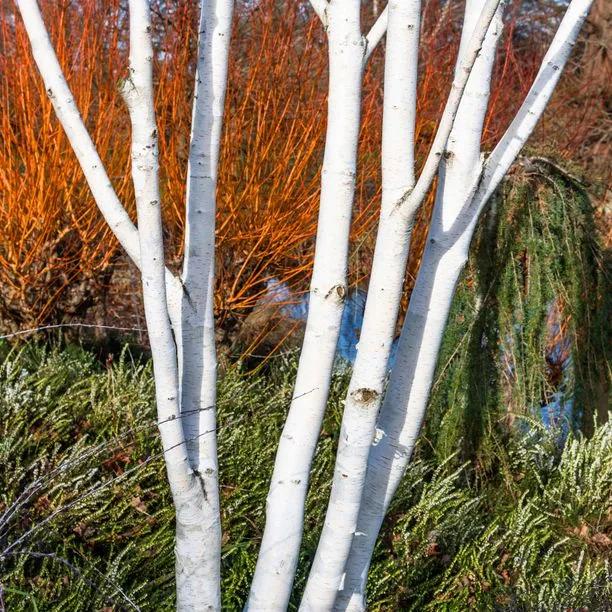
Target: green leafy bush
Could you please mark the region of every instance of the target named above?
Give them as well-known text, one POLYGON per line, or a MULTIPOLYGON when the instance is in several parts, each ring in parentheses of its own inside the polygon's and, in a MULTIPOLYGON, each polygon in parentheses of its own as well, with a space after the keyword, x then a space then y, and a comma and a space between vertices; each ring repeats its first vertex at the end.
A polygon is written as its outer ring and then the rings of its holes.
MULTIPOLYGON (((128 351, 102 365, 83 348, 68 346, 45 347, 32 343, 17 349, 3 345, 0 374, 0 581, 4 605, 11 610, 171 610, 173 606, 173 516, 155 424, 151 363, 133 358, 128 351)), ((475 477, 470 465, 457 466, 456 455, 438 464, 421 451, 412 464, 386 522, 372 565, 369 599, 371 610, 556 610, 585 607, 603 611, 610 600, 608 557, 611 547, 612 427, 599 425, 591 439, 570 436, 562 449, 546 431, 534 424, 495 442, 497 470, 475 477)), ((295 371, 294 361, 277 359, 268 372, 253 376, 235 368, 227 372, 220 384, 219 427, 224 529, 223 552, 224 610, 240 610, 246 596, 264 523, 265 499, 276 445, 290 397, 295 371)), ((314 554, 328 494, 346 374, 338 372, 318 450, 308 501, 304 543, 292 606, 297 605, 310 560, 314 554)))

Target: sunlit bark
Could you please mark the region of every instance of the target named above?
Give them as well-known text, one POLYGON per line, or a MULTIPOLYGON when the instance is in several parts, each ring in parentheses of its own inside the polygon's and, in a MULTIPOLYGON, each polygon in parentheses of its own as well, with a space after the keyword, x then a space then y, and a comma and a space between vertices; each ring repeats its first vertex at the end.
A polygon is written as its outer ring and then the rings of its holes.
MULTIPOLYGON (((542 63, 541 68, 526 99, 509 128, 483 166, 480 159, 480 137, 489 89, 488 79, 497 34, 490 37, 479 59, 480 76, 469 85, 448 144, 448 154, 443 167, 427 244, 402 331, 395 364, 384 400, 371 449, 359 516, 342 590, 337 601, 337 609, 362 610, 365 606, 364 597, 367 574, 376 539, 385 514, 408 464, 425 412, 443 333, 458 279, 467 259, 469 245, 480 213, 508 170, 537 123, 556 85, 593 0, 573 0, 542 63)), ((500 23, 498 19, 493 27, 499 31, 500 23)))
POLYGON ((132 128, 132 173, 137 207, 141 270, 145 314, 153 362, 158 419, 167 473, 176 513, 176 538, 175 545, 177 606, 179 610, 203 610, 219 608, 218 579, 213 580, 212 592, 208 590, 210 568, 207 563, 209 540, 208 492, 203 479, 190 465, 180 412, 178 361, 166 302, 164 254, 159 177, 157 135, 153 97, 153 55, 149 8, 147 0, 129 0, 130 40, 129 73, 122 85, 122 92, 129 110, 132 128))
POLYGON ((327 400, 345 298, 347 294, 347 276, 349 235, 355 186, 363 68, 366 54, 366 38, 361 34, 360 15, 360 0, 351 0, 347 2, 313 3, 326 28, 329 51, 329 85, 326 140, 321 182, 321 192, 314 264, 310 290, 309 311, 292 401, 280 440, 266 505, 266 525, 246 610, 285 610, 289 600, 302 537, 305 502, 312 460, 318 439, 327 400))
POLYGON ((215 224, 218 166, 226 87, 233 7, 233 0, 202 0, 199 27, 198 51, 187 180, 185 250, 182 278, 183 285, 180 333, 176 333, 180 371, 181 415, 191 466, 203 484, 206 494, 202 510, 203 539, 202 588, 206 588, 204 599, 220 606, 220 569, 221 535, 218 475, 216 423, 216 399, 217 367, 213 303, 215 252, 215 224))
POLYGON ((382 149, 383 195, 380 220, 365 311, 353 373, 346 398, 331 496, 324 527, 307 586, 304 606, 332 606, 341 582, 356 526, 370 446, 383 391, 400 302, 414 216, 423 201, 432 182, 470 74, 488 28, 500 2, 490 0, 477 15, 477 22, 469 33, 458 63, 457 73, 432 147, 418 181, 415 186, 413 160, 420 9, 420 3, 393 2, 388 5, 389 21, 385 67, 385 88, 382 149), (312 593, 316 593, 316 603, 308 603, 312 593))

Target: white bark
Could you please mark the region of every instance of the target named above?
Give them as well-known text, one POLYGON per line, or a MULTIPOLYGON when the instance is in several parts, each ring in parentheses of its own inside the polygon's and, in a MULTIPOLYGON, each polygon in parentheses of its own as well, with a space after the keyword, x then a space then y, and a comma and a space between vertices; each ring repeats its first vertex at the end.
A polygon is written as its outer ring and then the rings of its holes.
POLYGON ((493 59, 494 39, 490 39, 481 56, 479 87, 472 88, 470 79, 470 93, 462 105, 448 148, 450 154, 442 173, 429 238, 402 332, 396 362, 385 398, 370 456, 356 534, 347 566, 344 589, 338 597, 336 609, 362 610, 365 606, 364 596, 367 573, 376 538, 389 504, 405 471, 423 420, 442 337, 458 278, 466 262, 469 246, 478 217, 488 199, 500 182, 531 132, 549 100, 593 0, 573 0, 544 59, 538 76, 517 116, 481 171, 479 144, 488 93, 487 73, 493 59))
POLYGON ((456 121, 458 110, 475 63, 482 50, 483 42, 496 13, 502 10, 508 0, 485 0, 482 4, 482 9, 469 38, 462 32, 462 47, 457 59, 453 82, 431 147, 416 184, 413 189, 406 192, 397 203, 397 208, 400 214, 412 218, 426 196, 436 175, 452 129, 456 121))
POLYGON ((331 496, 323 530, 301 605, 303 610, 327 610, 333 606, 351 544, 357 517, 368 452, 387 369, 387 365, 395 328, 409 243, 409 227, 400 216, 392 214, 400 198, 414 186, 414 144, 421 0, 391 0, 387 5, 388 21, 386 48, 382 151, 382 205, 374 258, 357 355, 346 399, 331 496), (388 283, 390 279, 398 278, 396 283, 388 283))
POLYGON ((216 196, 219 154, 223 119, 233 7, 233 0, 202 0, 199 27, 198 57, 195 83, 190 150, 188 166, 185 246, 183 273, 183 293, 179 350, 179 361, 181 373, 181 412, 191 467, 200 478, 207 493, 203 508, 206 543, 203 572, 206 580, 201 589, 207 589, 204 598, 218 608, 220 604, 220 570, 221 532, 219 498, 216 425, 216 393, 217 371, 213 304, 216 196))
POLYGON ((350 223, 354 195, 363 67, 365 62, 366 40, 360 30, 360 0, 341 1, 333 0, 328 3, 313 3, 326 28, 329 53, 329 86, 326 142, 322 173, 322 184, 313 273, 310 289, 309 312, 292 401, 279 444, 266 507, 266 525, 246 610, 285 610, 288 604, 299 553, 303 529, 304 507, 311 466, 326 405, 345 298, 347 293, 347 271, 350 223))
POLYGON ((205 511, 208 493, 202 479, 190 466, 181 419, 179 413, 179 379, 176 350, 166 303, 164 254, 159 183, 157 133, 153 97, 153 54, 148 0, 129 0, 130 38, 129 74, 123 85, 123 93, 129 110, 132 127, 132 174, 135 192, 139 227, 141 268, 145 315, 153 360, 158 419, 168 477, 176 512, 176 540, 175 544, 177 595, 177 608, 182 611, 219 609, 218 586, 210 593, 208 588, 207 548, 208 544, 209 518, 205 511))
POLYGON ((324 27, 327 27, 328 24, 326 11, 330 0, 310 0, 310 3, 315 13, 321 21, 324 27))
MULTIPOLYGON (((392 0, 366 37, 360 30, 360 0, 312 0, 328 34, 330 70, 327 134, 309 316, 292 403, 280 442, 268 498, 266 527, 247 609, 273 611, 287 608, 299 552, 310 469, 325 409, 347 285, 349 231, 354 193, 363 65, 390 23, 386 65, 383 137, 383 203, 367 304, 357 359, 348 392, 330 506, 301 610, 362 609, 366 578, 373 547, 385 513, 407 465, 423 419, 442 337, 458 277, 466 262, 469 245, 479 214, 524 144, 548 102, 593 0, 572 0, 522 108, 483 167, 479 148, 501 18, 493 18, 500 0, 467 0, 465 24, 454 82, 432 148, 416 185, 412 171, 418 46, 419 0, 392 0), (446 148, 429 238, 400 339, 398 354, 372 441, 398 309, 413 217, 431 184, 446 148)), ((123 88, 132 124, 132 171, 138 214, 138 231, 120 202, 85 127, 51 45, 36 0, 17 0, 47 91, 105 220, 142 273, 144 303, 154 365, 158 420, 177 520, 176 553, 178 610, 220 610, 220 535, 215 426, 216 376, 213 309, 215 194, 233 0, 204 0, 201 12, 199 49, 188 174, 186 249, 182 283, 165 269, 164 262, 153 89, 149 7, 148 0, 130 0, 130 72, 123 88)))
MULTIPOLYGON (((56 56, 36 0, 16 0, 30 41, 34 59, 42 77, 47 93, 85 176, 97 206, 119 242, 133 262, 140 268, 140 258, 138 232, 125 209, 119 200, 80 114, 56 56)), ((170 312, 173 323, 177 323, 180 315, 180 302, 181 290, 179 281, 170 272, 166 271, 167 292, 170 312)))
POLYGON ((569 58, 594 0, 572 0, 569 5, 550 46, 542 61, 539 71, 524 101, 512 122, 486 161, 481 183, 474 199, 474 209, 480 212, 516 159, 543 113, 556 87, 563 70, 569 58))
MULTIPOLYGON (((403 456, 407 462, 423 416, 441 339, 458 275, 464 264, 462 243, 450 250, 443 244, 444 234, 452 226, 480 172, 480 139, 488 98, 491 72, 500 24, 494 22, 471 75, 451 133, 441 171, 440 180, 428 241, 403 327, 395 363, 383 404, 374 442, 370 452, 367 475, 356 532, 347 568, 346 585, 338 600, 338 609, 365 610, 364 593, 368 567, 378 531, 388 505, 386 491, 398 485, 404 470, 393 470, 403 456), (401 422, 402 399, 408 403, 411 418, 401 422), (397 440, 392 436, 401 432, 397 440)), ((479 8, 476 0, 468 0, 459 55, 463 55, 479 8)))
POLYGON ((388 13, 389 3, 378 17, 366 36, 365 61, 367 61, 372 53, 387 31, 388 13))
POLYGON ((382 160, 383 180, 383 201, 370 282, 356 360, 346 399, 331 496, 324 527, 302 605, 313 609, 332 606, 341 582, 356 526, 370 446, 381 401, 400 302, 414 216, 425 197, 433 179, 469 77, 492 19, 500 2, 495 0, 486 3, 476 22, 466 36, 457 64, 456 76, 431 149, 418 182, 415 187, 413 151, 420 9, 420 2, 397 1, 388 3, 389 17, 386 54, 382 160))

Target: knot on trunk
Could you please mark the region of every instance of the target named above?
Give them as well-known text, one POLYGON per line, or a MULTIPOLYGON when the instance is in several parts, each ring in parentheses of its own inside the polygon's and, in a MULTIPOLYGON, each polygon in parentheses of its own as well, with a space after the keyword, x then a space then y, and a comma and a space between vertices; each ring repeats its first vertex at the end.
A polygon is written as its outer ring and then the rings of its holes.
POLYGON ((377 399, 380 394, 376 390, 368 388, 360 388, 350 393, 354 401, 361 404, 368 404, 377 399))
POLYGON ((331 298, 335 298, 339 303, 343 303, 346 297, 347 292, 345 284, 336 284, 329 290, 325 297, 325 299, 331 298))

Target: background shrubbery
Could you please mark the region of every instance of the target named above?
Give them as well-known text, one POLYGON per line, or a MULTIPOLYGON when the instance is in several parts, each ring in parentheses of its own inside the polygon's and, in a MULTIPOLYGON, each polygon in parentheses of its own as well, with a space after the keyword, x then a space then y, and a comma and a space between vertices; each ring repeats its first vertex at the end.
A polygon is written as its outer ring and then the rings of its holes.
MULTIPOLYGON (((223 334, 229 337, 265 291, 265 282, 273 277, 299 291, 306 289, 312 258, 312 243, 316 225, 320 167, 325 126, 326 48, 320 24, 300 2, 238 2, 231 60, 219 190, 216 314, 223 334)), ((5 330, 72 321, 119 324, 123 327, 143 327, 137 278, 96 209, 75 158, 53 112, 32 59, 23 27, 12 1, 0 1, 0 134, 0 227, 0 321, 5 330)), ((126 71, 125 6, 120 0, 41 1, 55 46, 78 104, 119 195, 133 214, 134 207, 128 169, 128 118, 116 86, 126 71)), ((193 2, 153 1, 157 56, 156 87, 168 262, 174 269, 180 265, 186 166, 196 38, 197 6, 193 2)), ((600 2, 531 144, 541 152, 588 167, 589 180, 606 180, 610 125, 603 94, 610 77, 606 54, 606 15, 600 2)), ((485 150, 499 137, 527 89, 563 8, 556 2, 515 2, 508 11, 509 26, 502 44, 485 132, 485 150)), ((380 127, 382 111, 382 50, 375 52, 365 76, 362 129, 350 279, 357 285, 367 277, 379 199, 380 127)), ((425 2, 417 128, 418 160, 422 160, 432 137, 452 71, 461 17, 461 3, 425 2)), ((430 208, 426 206, 417 221, 406 289, 410 289, 423 244, 430 208)), ((367 2, 364 6, 364 27, 374 19, 367 2)))
POLYGON ((489 458, 495 451, 495 431, 513 426, 517 415, 529 415, 554 425, 556 420, 589 435, 595 420, 605 421, 609 409, 612 296, 610 289, 610 252, 603 249, 597 232, 592 203, 586 190, 571 175, 541 159, 523 159, 523 164, 501 188, 480 223, 471 248, 469 260, 457 288, 441 350, 424 435, 440 461, 458 451, 463 459, 476 461, 481 470, 490 469, 489 458))
MULTIPOLYGON (((173 603, 173 517, 155 425, 151 365, 125 351, 116 359, 100 365, 86 350, 73 346, 46 348, 31 343, 18 350, 4 346, 0 376, 0 463, 0 536, 2 597, 8 610, 171 610, 173 603)), ((605 609, 611 598, 608 561, 611 548, 612 430, 609 424, 599 427, 591 439, 569 436, 565 444, 535 421, 525 418, 511 435, 494 434, 490 460, 496 468, 483 474, 453 455, 442 462, 425 458, 422 445, 394 502, 374 557, 370 593, 371 610, 516 610, 605 609)), ((264 523, 265 498, 278 436, 291 393, 296 363, 278 357, 265 376, 244 376, 238 367, 226 373, 220 385, 220 458, 223 505, 223 589, 225 610, 239 610, 246 596, 264 523)), ((315 549, 329 486, 346 376, 338 372, 318 451, 307 506, 306 530, 296 592, 302 588, 307 568, 315 549)))

